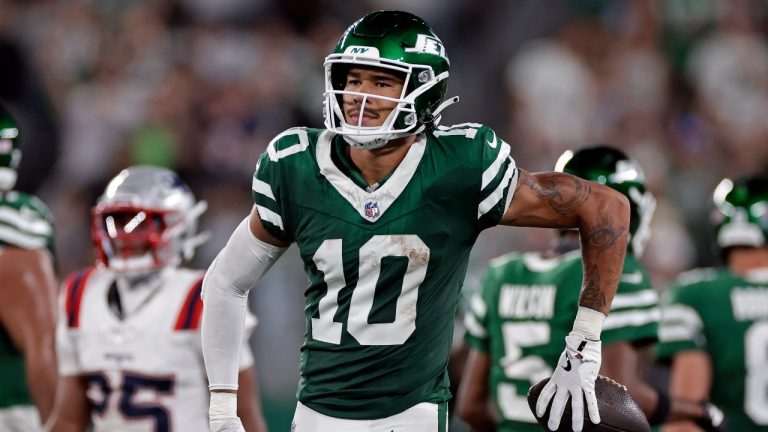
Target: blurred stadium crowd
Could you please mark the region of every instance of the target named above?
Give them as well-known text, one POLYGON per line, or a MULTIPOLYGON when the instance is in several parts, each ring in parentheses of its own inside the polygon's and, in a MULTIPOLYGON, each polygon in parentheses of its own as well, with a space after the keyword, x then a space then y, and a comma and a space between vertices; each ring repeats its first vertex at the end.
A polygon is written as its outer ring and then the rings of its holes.
MULTIPOLYGON (((708 224, 712 190, 722 177, 768 171, 768 0, 515 0, 321 1, 297 0, 0 0, 0 97, 19 119, 23 131, 19 189, 40 195, 56 216, 58 265, 61 275, 92 262, 88 212, 108 179, 126 165, 144 163, 174 168, 211 207, 201 222, 214 236, 195 258, 198 266, 207 266, 251 205, 250 188, 255 161, 273 136, 292 125, 322 127, 323 61, 350 20, 376 9, 403 9, 424 17, 443 38, 452 67, 447 95, 459 95, 463 101, 446 112, 443 124, 472 120, 504 132, 519 166, 532 171, 551 170, 558 155, 570 147, 603 142, 620 147, 644 166, 650 188, 658 200, 651 243, 644 259, 660 288, 682 269, 715 263, 708 224)), ((295 255, 282 260, 252 297, 254 309, 267 331, 256 330, 257 364, 270 372, 260 378, 266 401, 293 398, 298 349, 304 331, 301 317, 303 276, 295 255)), ((474 251, 467 283, 471 289, 488 259, 508 251, 542 248, 552 239, 545 231, 515 229, 485 233, 474 251)))

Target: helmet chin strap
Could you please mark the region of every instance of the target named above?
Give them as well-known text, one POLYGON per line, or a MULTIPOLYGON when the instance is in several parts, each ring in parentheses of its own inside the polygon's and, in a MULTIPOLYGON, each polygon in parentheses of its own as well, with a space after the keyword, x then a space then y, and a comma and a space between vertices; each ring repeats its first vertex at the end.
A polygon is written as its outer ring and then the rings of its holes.
POLYGON ((459 96, 455 96, 445 100, 437 107, 432 115, 434 119, 432 123, 437 126, 442 119, 441 112, 449 106, 459 102, 459 96))

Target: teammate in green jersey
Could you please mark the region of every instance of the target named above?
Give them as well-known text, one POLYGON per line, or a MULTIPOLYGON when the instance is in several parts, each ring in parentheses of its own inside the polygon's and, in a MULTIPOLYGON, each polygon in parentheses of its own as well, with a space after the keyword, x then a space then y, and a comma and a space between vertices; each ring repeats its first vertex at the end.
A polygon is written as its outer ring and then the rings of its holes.
MULTIPOLYGON (((668 292, 663 303, 658 357, 671 360, 670 394, 696 401, 710 400, 722 408, 733 431, 768 431, 768 176, 754 176, 735 180, 725 179, 717 186, 713 196, 718 220, 716 224, 716 241, 721 251, 726 266, 718 269, 700 269, 682 274, 668 292)), ((692 424, 676 423, 665 426, 665 431, 683 432, 696 430, 692 424)))
MULTIPOLYGON (((512 253, 493 260, 487 271, 481 291, 472 298, 466 318, 466 341, 471 347, 458 399, 458 413, 477 431, 536 431, 541 429, 526 402, 526 394, 531 385, 550 375, 557 366, 561 339, 569 332, 579 298, 579 284, 583 274, 578 232, 563 229, 552 248, 546 252, 512 253)), ((639 371, 642 358, 650 344, 656 341, 659 314, 657 293, 653 290, 647 271, 638 261, 650 234, 649 223, 655 207, 655 200, 645 187, 644 173, 638 163, 619 150, 605 146, 594 146, 565 152, 557 162, 555 170, 607 185, 626 195, 631 204, 630 242, 617 292, 604 325, 602 374, 624 384, 653 423, 659 424, 666 418, 693 418, 706 425, 706 412, 697 404, 669 399, 665 393, 654 389, 643 380, 639 371)))
POLYGON ((446 403, 450 397, 447 370, 454 318, 471 248, 481 231, 496 224, 580 229, 586 271, 574 329, 567 337, 560 363, 573 366, 556 370, 542 400, 555 399, 551 423, 558 424, 569 395, 573 393, 573 429, 581 430, 584 419, 583 393, 592 422, 600 422, 593 384, 600 366, 600 332, 621 274, 629 227, 629 202, 610 188, 561 173, 529 173, 516 167, 508 145, 492 130, 474 122, 438 127, 441 111, 457 99, 444 100, 450 65, 442 42, 423 20, 407 12, 379 11, 368 14, 349 27, 325 62, 325 129, 294 128, 277 135, 260 159, 252 183, 255 204, 251 213, 237 228, 208 271, 203 286, 203 349, 211 391, 211 431, 242 431, 235 412, 239 339, 248 292, 289 245, 296 242, 308 279, 305 310, 306 334, 301 351, 298 401, 292 428, 296 432, 331 431, 433 432, 446 430, 446 403))
POLYGON ((0 373, 0 429, 11 431, 35 431, 41 429, 41 421, 47 418, 52 409, 56 379, 55 326, 56 284, 53 267, 53 234, 52 217, 45 205, 35 197, 13 190, 17 176, 16 170, 22 155, 18 145, 19 130, 16 122, 8 111, 0 106, 0 282, 0 373))

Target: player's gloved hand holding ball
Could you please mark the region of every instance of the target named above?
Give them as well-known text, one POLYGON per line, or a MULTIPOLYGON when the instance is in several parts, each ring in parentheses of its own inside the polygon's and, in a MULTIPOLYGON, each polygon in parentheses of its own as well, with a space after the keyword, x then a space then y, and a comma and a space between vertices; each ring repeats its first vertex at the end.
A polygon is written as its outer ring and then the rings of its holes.
POLYGON ((570 395, 572 406, 572 425, 573 431, 579 432, 583 429, 584 413, 584 398, 586 399, 587 409, 591 421, 596 424, 600 422, 600 416, 595 391, 595 384, 601 365, 601 342, 587 339, 572 332, 566 339, 566 347, 561 355, 556 369, 551 379, 543 389, 536 406, 536 416, 543 417, 551 399, 552 406, 548 423, 549 430, 557 430, 570 395))

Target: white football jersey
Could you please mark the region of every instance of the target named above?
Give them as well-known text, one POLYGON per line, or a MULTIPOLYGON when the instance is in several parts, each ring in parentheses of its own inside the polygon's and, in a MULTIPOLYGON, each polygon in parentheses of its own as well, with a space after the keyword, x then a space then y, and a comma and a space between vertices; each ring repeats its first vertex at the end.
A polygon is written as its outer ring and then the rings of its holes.
MULTIPOLYGON (((121 320, 111 309, 108 300, 109 292, 115 281, 114 273, 106 269, 92 267, 71 275, 65 282, 61 295, 57 341, 60 374, 65 375, 80 375, 86 378, 94 431, 126 432, 143 431, 163 432, 170 431, 208 431, 208 415, 209 391, 201 349, 200 322, 203 304, 200 298, 203 271, 178 268, 165 269, 161 276, 162 284, 135 312, 121 320)), ((253 360, 247 341, 256 319, 251 315, 247 321, 240 362, 241 370, 252 366, 253 360)))

